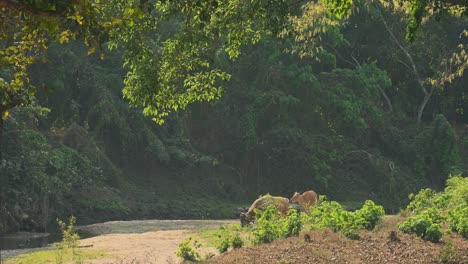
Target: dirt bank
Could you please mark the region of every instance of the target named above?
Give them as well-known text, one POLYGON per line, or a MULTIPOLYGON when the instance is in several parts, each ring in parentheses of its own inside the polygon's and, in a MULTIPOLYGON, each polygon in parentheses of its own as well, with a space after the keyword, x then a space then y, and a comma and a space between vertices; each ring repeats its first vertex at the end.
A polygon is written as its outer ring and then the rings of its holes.
POLYGON ((386 216, 383 223, 379 224, 374 231, 360 231, 361 240, 352 240, 326 229, 306 232, 297 237, 279 240, 269 244, 264 244, 250 248, 245 248, 233 250, 206 261, 206 263, 226 264, 249 263, 261 264, 278 263, 299 264, 306 263, 329 264, 327 263, 356 264, 395 263, 408 264, 419 263, 423 264, 434 263, 441 263, 445 252, 446 258, 446 263, 457 264, 468 264, 468 241, 457 234, 446 235, 439 243, 427 242, 416 236, 402 233, 397 229, 397 225, 403 219, 393 216, 386 216), (447 245, 449 240, 454 244, 448 249, 447 245))
MULTIPOLYGON (((136 221, 114 221, 84 226, 76 227, 81 231, 95 236, 93 237, 80 240, 80 245, 85 246, 84 250, 89 249, 106 251, 106 258, 85 261, 85 263, 101 264, 114 263, 124 264, 129 263, 135 264, 142 263, 179 263, 180 259, 176 257, 175 253, 179 243, 193 232, 203 227, 217 227, 234 223, 238 223, 238 220, 140 220, 136 221)), ((42 249, 27 249, 25 250, 9 250, 1 252, 2 258, 11 257, 36 251, 42 249)), ((212 253, 217 254, 215 248, 206 248, 200 253, 205 254, 212 253)))

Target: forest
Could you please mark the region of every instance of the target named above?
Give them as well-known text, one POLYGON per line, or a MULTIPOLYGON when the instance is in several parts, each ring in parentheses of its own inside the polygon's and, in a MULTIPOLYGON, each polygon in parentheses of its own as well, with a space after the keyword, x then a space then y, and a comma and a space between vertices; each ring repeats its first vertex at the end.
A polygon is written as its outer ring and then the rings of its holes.
POLYGON ((410 202, 408 195, 424 188, 442 191, 450 175, 467 175, 468 143, 468 95, 468 76, 464 71, 468 63, 468 14, 466 1, 432 0, 393 1, 388 0, 254 1, 227 0, 203 1, 103 1, 93 0, 65 1, 1 0, 0 8, 0 234, 15 231, 48 231, 57 219, 75 215, 81 225, 112 220, 153 219, 231 219, 239 216, 235 208, 246 206, 261 195, 269 193, 289 198, 293 193, 312 189, 351 210, 360 208, 367 199, 384 206, 387 214, 396 214, 410 202))

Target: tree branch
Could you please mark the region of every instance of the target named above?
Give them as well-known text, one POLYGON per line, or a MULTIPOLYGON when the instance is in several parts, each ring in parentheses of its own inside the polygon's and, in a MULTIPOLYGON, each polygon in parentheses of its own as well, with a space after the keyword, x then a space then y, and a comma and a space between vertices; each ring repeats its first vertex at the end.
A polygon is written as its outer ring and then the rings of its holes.
POLYGON ((389 27, 379 10, 380 16, 381 19, 385 27, 389 33, 392 39, 403 52, 408 59, 411 65, 411 68, 416 79, 424 95, 428 95, 429 94, 427 90, 424 86, 424 82, 419 75, 416 65, 411 55, 405 47, 403 47, 393 33, 393 32, 389 27))

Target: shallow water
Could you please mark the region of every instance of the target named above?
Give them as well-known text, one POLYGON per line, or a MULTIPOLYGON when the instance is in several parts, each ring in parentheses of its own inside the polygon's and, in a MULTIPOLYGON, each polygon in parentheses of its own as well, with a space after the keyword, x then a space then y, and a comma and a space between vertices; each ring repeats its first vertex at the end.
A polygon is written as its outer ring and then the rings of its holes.
POLYGON ((23 232, 17 232, 15 233, 11 233, 0 236, 0 249, 3 250, 21 249, 28 248, 33 248, 44 247, 52 243, 59 241, 61 238, 61 233, 45 233, 23 232))

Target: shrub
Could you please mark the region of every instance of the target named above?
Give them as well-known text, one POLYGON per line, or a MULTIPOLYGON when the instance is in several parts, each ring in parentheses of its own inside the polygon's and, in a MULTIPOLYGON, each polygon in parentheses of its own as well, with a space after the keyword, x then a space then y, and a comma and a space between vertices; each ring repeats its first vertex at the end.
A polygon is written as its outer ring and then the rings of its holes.
POLYGON ((216 247, 220 253, 223 253, 227 251, 230 247, 235 248, 240 248, 243 246, 244 242, 237 232, 235 236, 233 236, 229 230, 223 229, 222 229, 221 233, 217 235, 220 239, 216 247))
POLYGON ((429 208, 429 209, 411 217, 407 220, 398 226, 401 231, 407 233, 413 233, 419 236, 425 240, 433 242, 438 242, 442 236, 441 228, 440 224, 444 219, 440 212, 434 208, 429 208))
POLYGON ((445 193, 449 194, 451 198, 451 202, 452 204, 468 206, 468 177, 463 177, 460 175, 456 175, 458 176, 451 176, 447 181, 447 186, 445 190, 445 193))
POLYGON ((73 261, 78 262, 81 260, 81 257, 76 250, 80 238, 75 229, 76 219, 74 216, 70 216, 68 225, 60 219, 56 219, 62 234, 62 242, 55 244, 55 263, 64 263, 64 257, 67 253, 67 250, 71 249, 73 261))
POLYGON ((339 232, 346 237, 352 239, 359 239, 359 230, 365 228, 372 229, 380 220, 384 214, 383 207, 375 205, 372 201, 367 201, 363 208, 353 213, 344 210, 340 204, 334 201, 326 201, 324 198, 311 212, 310 218, 308 221, 312 222, 312 226, 316 228, 321 228, 326 227, 330 228, 335 232, 339 232))
POLYGON ((59 219, 56 219, 62 234, 62 238, 61 247, 65 248, 70 248, 75 249, 78 245, 78 241, 80 238, 75 229, 76 219, 73 215, 69 218, 69 222, 68 225, 64 222, 59 219))
POLYGON ((314 227, 321 228, 327 227, 332 229, 334 232, 338 231, 342 229, 350 223, 348 222, 354 222, 352 218, 352 213, 345 211, 339 203, 334 201, 322 201, 316 207, 312 209, 311 214, 311 220, 314 227))
POLYGON ((427 189, 421 189, 419 193, 415 195, 412 192, 408 197, 411 201, 407 207, 407 211, 414 213, 419 213, 429 207, 433 207, 433 203, 432 199, 435 194, 435 192, 429 188, 425 188, 427 189))
POLYGON ((354 214, 355 214, 358 222, 365 228, 369 230, 372 230, 382 218, 385 214, 384 208, 380 205, 376 205, 373 201, 369 200, 367 200, 361 209, 357 210, 354 214))
POLYGON ((231 244, 231 241, 229 236, 224 236, 220 241, 216 247, 220 253, 222 253, 226 252, 229 248, 231 244))
POLYGON ((282 232, 281 224, 279 220, 279 213, 277 209, 273 206, 268 206, 266 210, 263 213, 256 209, 256 215, 257 219, 252 233, 254 237, 252 241, 254 244, 269 243, 277 239, 281 236, 282 232))
POLYGON ((244 243, 244 242, 240 236, 238 235, 240 234, 236 234, 232 239, 232 247, 235 248, 239 248, 243 247, 244 243))
POLYGON ((285 237, 297 236, 302 229, 303 227, 303 223, 301 215, 294 209, 290 209, 288 212, 288 216, 284 221, 283 230, 282 235, 285 237))
POLYGON ((341 234, 350 239, 355 240, 359 240, 360 238, 359 233, 359 229, 354 226, 351 226, 347 227, 342 230, 341 229, 341 234))
POLYGON ((442 235, 440 231, 440 225, 443 221, 447 220, 450 225, 451 230, 459 233, 466 238, 468 235, 468 178, 459 176, 451 176, 447 181, 447 186, 443 192, 438 193, 430 189, 423 189, 416 195, 412 194, 408 197, 412 200, 406 210, 415 213, 406 222, 399 226, 402 231, 410 233, 415 233, 424 239, 432 241, 438 241, 442 235))
POLYGON ((201 246, 201 244, 196 240, 192 241, 193 237, 189 237, 183 241, 178 245, 178 249, 176 253, 177 256, 189 261, 200 261, 201 259, 200 255, 197 251, 201 246))
POLYGON ((441 253, 441 262, 444 263, 449 263, 449 261, 453 253, 453 244, 451 240, 449 240, 446 244, 442 252, 441 253))
POLYGON ((442 238, 443 234, 440 229, 441 229, 441 225, 439 224, 431 224, 422 239, 433 242, 438 242, 442 238))
POLYGON ((466 238, 468 238, 468 207, 461 206, 457 206, 454 210, 448 211, 448 221, 452 230, 457 232, 461 235, 466 238))

